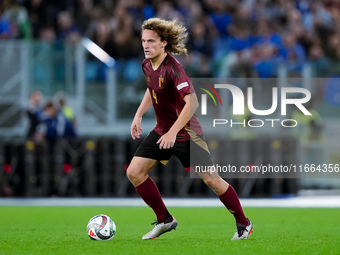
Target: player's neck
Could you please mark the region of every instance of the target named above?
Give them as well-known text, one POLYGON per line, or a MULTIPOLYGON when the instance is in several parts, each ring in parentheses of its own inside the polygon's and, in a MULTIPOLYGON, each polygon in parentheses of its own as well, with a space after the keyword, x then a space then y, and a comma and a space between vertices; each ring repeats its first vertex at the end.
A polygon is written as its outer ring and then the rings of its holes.
POLYGON ((167 55, 167 53, 165 52, 161 54, 155 58, 151 59, 150 59, 152 66, 153 70, 157 70, 158 68, 161 64, 167 55))

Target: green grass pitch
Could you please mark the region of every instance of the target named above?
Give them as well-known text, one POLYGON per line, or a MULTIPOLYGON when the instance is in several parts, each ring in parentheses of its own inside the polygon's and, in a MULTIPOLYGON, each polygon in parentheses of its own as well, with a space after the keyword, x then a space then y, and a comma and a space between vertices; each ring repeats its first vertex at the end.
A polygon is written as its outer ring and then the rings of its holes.
POLYGON ((248 240, 236 241, 230 241, 236 229, 234 219, 225 208, 170 208, 170 212, 174 215, 179 223, 177 230, 165 234, 154 240, 142 241, 141 237, 153 227, 149 224, 154 220, 152 209, 145 207, 0 207, 1 220, 0 255, 14 255, 37 254, 46 255, 53 254, 57 255, 86 254, 200 254, 293 254, 340 254, 340 209, 301 209, 245 208, 246 215, 250 218, 254 226, 254 231, 248 240), (87 236, 86 227, 88 220, 93 216, 101 213, 109 215, 115 222, 117 226, 116 236, 110 241, 93 241, 87 236))

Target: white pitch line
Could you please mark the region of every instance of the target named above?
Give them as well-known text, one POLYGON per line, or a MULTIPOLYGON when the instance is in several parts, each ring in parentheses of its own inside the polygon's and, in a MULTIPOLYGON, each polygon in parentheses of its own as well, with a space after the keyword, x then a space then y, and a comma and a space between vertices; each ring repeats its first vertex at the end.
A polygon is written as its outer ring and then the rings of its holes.
MULTIPOLYGON (((76 206, 100 206, 107 207, 114 206, 127 207, 146 206, 141 198, 0 198, 0 206, 76 206)), ((256 207, 279 208, 340 208, 340 196, 319 196, 313 197, 308 196, 304 197, 296 197, 276 199, 242 199, 240 200, 243 207, 256 207)), ((218 198, 202 198, 204 199, 196 198, 165 198, 164 201, 167 206, 172 207, 223 207, 223 205, 218 198)))

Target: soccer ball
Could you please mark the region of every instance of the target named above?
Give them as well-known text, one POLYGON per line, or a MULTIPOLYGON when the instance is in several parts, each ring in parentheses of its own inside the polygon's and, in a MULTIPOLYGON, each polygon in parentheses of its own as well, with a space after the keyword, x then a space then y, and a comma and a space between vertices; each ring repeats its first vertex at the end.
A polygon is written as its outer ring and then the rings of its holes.
POLYGON ((114 236, 116 232, 116 226, 114 222, 109 216, 101 214, 102 215, 93 216, 95 217, 91 218, 87 225, 87 232, 89 237, 93 240, 111 240, 114 236))

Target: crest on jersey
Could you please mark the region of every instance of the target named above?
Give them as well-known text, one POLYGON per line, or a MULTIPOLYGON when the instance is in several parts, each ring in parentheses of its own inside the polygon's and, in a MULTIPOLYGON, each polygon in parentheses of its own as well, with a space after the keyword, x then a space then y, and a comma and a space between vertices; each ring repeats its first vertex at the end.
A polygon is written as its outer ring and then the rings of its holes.
POLYGON ((150 82, 150 78, 151 77, 147 76, 147 82, 150 82))
POLYGON ((159 77, 159 88, 163 88, 163 78, 161 77, 159 77))

